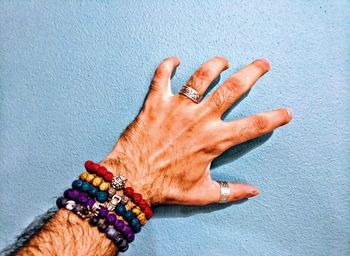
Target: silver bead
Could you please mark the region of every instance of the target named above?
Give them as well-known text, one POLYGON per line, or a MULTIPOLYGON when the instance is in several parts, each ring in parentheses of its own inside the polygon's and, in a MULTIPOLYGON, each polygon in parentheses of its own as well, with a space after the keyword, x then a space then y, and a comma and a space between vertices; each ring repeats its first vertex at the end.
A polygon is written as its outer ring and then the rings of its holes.
POLYGON ((69 199, 66 203, 65 207, 66 209, 71 211, 72 210, 73 210, 76 204, 75 201, 70 200, 69 199))
POLYGON ((127 196, 123 195, 122 197, 121 195, 121 202, 125 205, 128 203, 129 199, 127 196))
POLYGON ((92 207, 91 208, 92 211, 98 211, 102 206, 103 208, 104 204, 96 201, 92 207))
POLYGON ((109 198, 111 198, 116 194, 117 190, 115 188, 111 187, 108 189, 108 194, 109 198))
POLYGON ((111 184, 113 188, 117 189, 115 190, 120 190, 124 188, 126 180, 127 180, 124 176, 120 175, 119 176, 115 176, 112 180, 111 184))

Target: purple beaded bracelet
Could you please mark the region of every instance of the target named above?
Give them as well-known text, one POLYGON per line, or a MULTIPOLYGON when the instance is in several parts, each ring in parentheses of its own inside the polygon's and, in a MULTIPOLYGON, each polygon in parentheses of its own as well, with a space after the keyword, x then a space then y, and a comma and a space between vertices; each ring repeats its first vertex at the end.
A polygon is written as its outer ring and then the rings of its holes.
POLYGON ((108 209, 100 204, 98 204, 99 208, 95 209, 94 208, 96 201, 90 197, 84 192, 80 191, 76 189, 69 189, 64 192, 64 194, 65 198, 74 200, 75 201, 80 204, 82 204, 86 206, 90 209, 94 210, 94 212, 90 213, 93 215, 91 216, 81 215, 81 217, 88 217, 97 216, 97 214, 99 218, 106 218, 109 224, 114 225, 115 228, 122 233, 127 240, 128 242, 132 242, 134 240, 135 236, 133 231, 129 225, 128 225, 122 220, 117 219, 116 215, 112 213, 110 213, 108 209))
POLYGON ((81 217, 90 219, 90 224, 98 227, 100 231, 106 233, 106 236, 114 242, 118 247, 119 251, 124 252, 128 249, 128 244, 134 240, 135 236, 132 230, 129 226, 125 224, 123 220, 118 220, 115 214, 109 213, 108 209, 100 204, 90 197, 84 192, 80 191, 76 189, 69 189, 64 192, 64 197, 59 198, 56 203, 59 208, 65 208, 74 212, 81 217))
MULTIPOLYGON (((109 212, 109 210, 101 204, 97 204, 99 205, 98 209, 96 209, 94 213, 93 213, 95 217, 98 213, 98 218, 106 218, 108 222, 112 225, 114 225, 117 230, 123 233, 128 242, 132 242, 135 238, 135 235, 133 231, 130 226, 126 224, 123 220, 118 220, 115 214, 109 212)), ((96 201, 89 196, 84 192, 77 189, 67 189, 64 193, 65 198, 71 199, 81 204, 87 205, 90 209, 94 209, 94 204, 95 206, 96 201)))
POLYGON ((123 220, 118 219, 116 215, 114 213, 110 213, 107 208, 102 206, 99 210, 98 217, 99 218, 105 218, 107 223, 114 226, 116 229, 117 230, 121 232, 129 243, 133 241, 135 237, 135 235, 133 231, 130 226, 126 224, 123 220))
MULTIPOLYGON (((90 224, 98 227, 99 231, 105 233, 108 238, 114 242, 117 246, 120 252, 124 252, 128 249, 129 245, 128 244, 128 240, 124 238, 123 234, 114 227, 114 225, 111 225, 107 219, 102 218, 98 215, 90 217, 90 224)), ((61 197, 57 199, 56 203, 59 208, 65 208, 74 212, 80 216, 84 218, 88 218, 85 211, 87 205, 82 205, 78 203, 70 198, 61 197)), ((134 235, 132 234, 129 239, 134 235)))

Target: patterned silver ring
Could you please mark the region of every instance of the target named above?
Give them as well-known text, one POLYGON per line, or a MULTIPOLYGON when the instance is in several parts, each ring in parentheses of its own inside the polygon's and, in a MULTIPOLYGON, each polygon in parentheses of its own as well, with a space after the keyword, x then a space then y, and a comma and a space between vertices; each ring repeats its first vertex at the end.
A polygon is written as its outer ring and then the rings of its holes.
POLYGON ((219 203, 224 203, 228 202, 229 197, 230 193, 230 189, 228 183, 225 181, 216 181, 219 183, 220 187, 220 198, 218 202, 219 203))
POLYGON ((199 103, 202 97, 196 90, 187 85, 183 85, 180 90, 179 94, 181 94, 187 97, 196 103, 199 103))

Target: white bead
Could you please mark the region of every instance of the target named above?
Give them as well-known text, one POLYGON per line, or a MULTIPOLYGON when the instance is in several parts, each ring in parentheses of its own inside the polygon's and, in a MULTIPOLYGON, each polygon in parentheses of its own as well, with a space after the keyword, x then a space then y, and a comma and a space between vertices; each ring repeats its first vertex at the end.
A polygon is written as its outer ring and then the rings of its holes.
POLYGON ((69 200, 66 202, 66 204, 65 208, 68 210, 73 210, 76 204, 75 201, 69 200))

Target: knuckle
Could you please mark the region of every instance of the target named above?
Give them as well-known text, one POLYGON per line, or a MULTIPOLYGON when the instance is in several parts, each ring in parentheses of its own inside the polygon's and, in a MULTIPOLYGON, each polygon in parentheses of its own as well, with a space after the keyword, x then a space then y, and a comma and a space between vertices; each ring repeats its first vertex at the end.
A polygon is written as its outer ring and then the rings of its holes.
POLYGON ((211 69, 205 68, 200 68, 194 73, 193 78, 195 80, 202 80, 206 81, 210 80, 211 77, 213 72, 212 73, 211 69))
POLYGON ((243 83, 243 81, 240 81, 242 80, 234 76, 233 76, 231 77, 227 80, 228 84, 228 88, 233 91, 233 92, 238 93, 242 91, 243 83))
POLYGON ((200 91, 201 86, 202 88, 203 81, 198 79, 195 79, 193 75, 188 82, 186 84, 197 91, 200 91))
POLYGON ((224 100, 222 96, 222 93, 216 92, 215 92, 208 101, 208 106, 210 110, 215 112, 220 110, 218 109, 220 109, 222 105, 224 100))
POLYGON ((266 132, 268 130, 269 124, 266 118, 261 116, 257 116, 252 119, 252 128, 260 134, 266 132))
POLYGON ((216 155, 220 153, 222 148, 220 144, 213 143, 209 143, 205 145, 204 145, 202 149, 202 153, 203 152, 208 155, 216 155))
POLYGON ((159 80, 155 77, 152 81, 150 86, 150 90, 155 92, 159 91, 161 86, 159 80))
POLYGON ((214 93, 211 100, 208 102, 210 103, 209 105, 213 111, 218 110, 222 107, 222 106, 228 104, 226 103, 230 103, 235 96, 237 94, 235 89, 230 88, 226 86, 223 86, 220 88, 215 92, 214 93))

